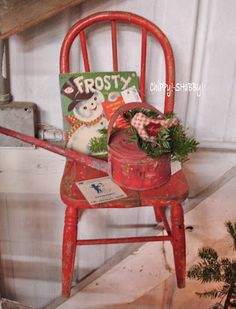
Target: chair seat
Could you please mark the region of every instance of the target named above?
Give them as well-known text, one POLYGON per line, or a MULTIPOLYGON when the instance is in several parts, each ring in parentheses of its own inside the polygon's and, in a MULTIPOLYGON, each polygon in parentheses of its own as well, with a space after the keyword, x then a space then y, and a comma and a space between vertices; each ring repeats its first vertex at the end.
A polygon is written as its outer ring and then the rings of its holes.
POLYGON ((124 187, 121 187, 128 197, 121 199, 94 205, 90 205, 77 187, 76 183, 85 180, 103 177, 107 177, 107 174, 71 160, 67 160, 61 183, 61 197, 64 203, 73 207, 80 208, 125 208, 143 206, 151 206, 158 203, 158 201, 169 200, 174 200, 180 202, 184 201, 188 195, 188 185, 185 176, 181 170, 171 176, 170 180, 165 184, 160 187, 151 190, 139 191, 130 190, 124 187))

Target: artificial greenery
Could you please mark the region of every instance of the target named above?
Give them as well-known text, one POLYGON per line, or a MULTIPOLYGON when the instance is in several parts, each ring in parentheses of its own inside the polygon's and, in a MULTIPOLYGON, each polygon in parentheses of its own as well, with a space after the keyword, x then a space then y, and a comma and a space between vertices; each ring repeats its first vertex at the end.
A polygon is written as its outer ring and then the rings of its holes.
MULTIPOLYGON (((137 131, 132 125, 128 131, 130 141, 136 143, 140 149, 148 155, 152 157, 158 157, 164 154, 170 153, 173 160, 177 160, 184 163, 188 158, 188 154, 196 151, 198 143, 194 138, 190 138, 186 136, 183 125, 180 122, 175 126, 167 128, 163 127, 159 130, 156 140, 152 142, 144 140, 139 136, 137 131)), ((103 152, 107 151, 107 129, 100 130, 101 137, 97 138, 93 138, 90 142, 90 150, 94 153, 103 152)), ((135 109, 128 111, 122 115, 129 125, 131 120, 137 112, 141 112, 150 118, 154 119, 161 118, 158 114, 152 111, 143 108, 141 109, 135 109)), ((174 119, 175 115, 173 113, 169 113, 165 115, 165 119, 174 119)))
MULTIPOLYGON (((220 300, 210 308, 217 309, 223 309, 236 308, 236 260, 232 260, 226 257, 222 258, 219 257, 217 251, 212 248, 204 247, 198 251, 198 255, 201 261, 191 267, 187 273, 188 278, 197 280, 203 283, 214 282, 219 283, 217 287, 213 289, 202 292, 195 292, 200 297, 212 298, 213 299, 217 298, 220 300)), ((236 223, 233 224, 229 221, 225 223, 228 232, 232 238, 234 244, 234 248, 236 251, 236 223)))
POLYGON ((90 150, 94 153, 102 153, 107 151, 107 129, 104 128, 104 129, 99 130, 100 136, 101 137, 94 137, 90 140, 89 145, 90 150))
POLYGON ((148 142, 149 141, 144 141, 138 134, 135 128, 131 127, 129 131, 130 137, 130 141, 137 143, 140 149, 152 157, 158 157, 162 155, 163 154, 170 153, 171 149, 169 141, 170 141, 169 129, 162 128, 159 132, 158 135, 158 141, 154 143, 148 142))

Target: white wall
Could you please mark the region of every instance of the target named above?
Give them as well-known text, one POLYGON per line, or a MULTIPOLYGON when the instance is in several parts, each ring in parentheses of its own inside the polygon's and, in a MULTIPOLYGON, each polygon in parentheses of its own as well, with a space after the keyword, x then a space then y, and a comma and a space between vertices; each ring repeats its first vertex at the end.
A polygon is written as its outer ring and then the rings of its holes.
MULTIPOLYGON (((236 135, 234 123, 236 119, 235 107, 236 53, 236 25, 234 21, 236 10, 236 2, 232 0, 225 1, 215 0, 178 0, 99 0, 86 2, 30 29, 10 39, 11 77, 12 90, 15 100, 36 102, 40 111, 40 122, 62 127, 58 81, 60 45, 69 27, 77 20, 96 11, 109 10, 125 10, 139 14, 153 21, 166 33, 173 47, 176 63, 176 75, 178 83, 196 82, 205 86, 199 98, 194 92, 176 92, 176 112, 185 122, 189 129, 205 145, 235 148, 236 135)), ((60 294, 60 257, 64 209, 58 193, 60 178, 63 171, 64 159, 42 150, 2 149, 0 153, 0 256, 0 284, 2 296, 18 300, 35 306, 41 307, 60 294)), ((147 230, 138 228, 137 224, 154 223, 152 210, 131 209, 123 211, 119 210, 99 210, 87 212, 83 217, 79 231, 80 237, 112 236, 125 235, 135 236, 147 230), (116 229, 118 223, 125 226, 116 229)), ((81 267, 77 276, 81 277, 97 267, 121 248, 121 246, 84 247, 79 249, 77 263, 81 267)), ((122 25, 119 37, 119 50, 122 54, 120 61, 122 70, 135 69, 139 73, 139 66, 136 59, 140 56, 140 36, 136 31, 131 41, 131 32, 122 25)), ((89 34, 89 46, 95 50, 91 55, 91 70, 111 70, 111 52, 106 41, 110 39, 110 35, 99 28, 93 32, 95 40, 89 34)), ((158 46, 149 39, 148 58, 148 73, 147 91, 151 82, 160 80, 163 69, 163 59, 158 46)), ((148 91, 148 97, 150 102, 161 108, 163 94, 148 91)), ((73 50, 73 63, 75 64, 76 50, 73 50)), ((81 66, 75 65, 76 71, 81 66)))

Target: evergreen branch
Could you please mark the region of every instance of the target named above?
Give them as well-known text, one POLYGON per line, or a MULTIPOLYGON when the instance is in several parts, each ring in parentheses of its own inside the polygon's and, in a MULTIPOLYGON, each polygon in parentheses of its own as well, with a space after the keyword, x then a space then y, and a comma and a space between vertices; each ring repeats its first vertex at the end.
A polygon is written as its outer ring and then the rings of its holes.
POLYGON ((227 258, 222 258, 220 261, 222 277, 223 277, 223 281, 227 282, 229 284, 236 282, 236 262, 232 260, 232 261, 227 258))
MULTIPOLYGON (((162 127, 157 134, 156 140, 152 142, 144 140, 139 136, 135 128, 131 126, 131 128, 128 132, 130 142, 136 143, 141 150, 145 152, 148 156, 155 157, 159 157, 162 155, 170 153, 172 160, 177 160, 184 163, 188 158, 188 154, 192 152, 196 151, 198 144, 194 138, 188 138, 185 133, 182 125, 179 124, 175 127, 166 128, 162 127)), ((98 137, 91 138, 89 147, 92 152, 96 153, 103 152, 107 152, 107 129, 100 131, 101 135, 102 136, 98 137)), ((141 112, 151 119, 163 118, 155 112, 146 109, 140 108, 135 109, 124 112, 123 116, 129 123, 137 112, 141 112)), ((168 113, 165 118, 168 119, 176 118, 174 113, 168 113)))
POLYGON ((201 283, 211 282, 213 281, 218 282, 222 281, 219 265, 211 265, 207 264, 206 260, 202 262, 197 263, 199 264, 194 265, 188 270, 187 274, 188 278, 197 280, 203 282, 201 283))
MULTIPOLYGON (((224 285, 220 288, 215 288, 211 290, 202 292, 195 292, 200 297, 217 298, 221 298, 220 302, 215 304, 210 308, 215 309, 222 309, 236 308, 236 260, 231 260, 227 257, 219 259, 217 252, 213 248, 206 247, 199 250, 198 255, 201 261, 194 265, 188 270, 187 274, 188 278, 197 280, 203 282, 214 282, 221 281, 224 285), (224 305, 221 304, 224 299, 224 305)), ((236 224, 233 225, 229 220, 225 225, 229 234, 231 235, 235 235, 236 228, 236 224)))
POLYGON ((234 301, 230 301, 229 304, 230 308, 236 308, 236 300, 232 300, 234 301))
POLYGON ((163 128, 159 131, 157 141, 153 142, 145 141, 140 138, 139 137, 138 144, 139 148, 150 156, 153 157, 158 157, 164 154, 170 153, 171 150, 170 143, 169 129, 163 128))
POLYGON ((202 298, 209 298, 213 299, 218 298, 224 296, 226 296, 228 292, 227 290, 226 292, 224 291, 215 289, 211 289, 213 290, 210 290, 202 292, 196 292, 195 294, 199 296, 200 298, 204 297, 202 298))
POLYGON ((179 160, 177 161, 183 162, 187 160, 188 158, 188 154, 196 151, 197 149, 198 143, 194 138, 190 138, 186 136, 183 126, 180 124, 175 127, 169 128, 170 132, 171 148, 171 152, 173 156, 174 160, 179 160))
POLYGON ((139 137, 137 132, 135 128, 131 126, 128 132, 129 136, 129 141, 132 142, 136 143, 137 145, 139 142, 139 137))
POLYGON ((207 247, 203 247, 203 248, 199 250, 198 255, 201 260, 201 261, 191 267, 187 273, 187 276, 191 279, 195 279, 202 282, 202 283, 215 281, 216 282, 223 281, 223 279, 221 271, 221 266, 217 259, 218 259, 218 255, 216 251, 214 249, 207 247))
POLYGON ((129 123, 133 117, 134 117, 136 113, 140 112, 147 116, 148 117, 154 119, 160 118, 161 116, 155 112, 144 108, 137 108, 124 112, 123 116, 129 123))
POLYGON ((235 288, 236 288, 236 286, 233 282, 229 287, 227 295, 224 306, 224 309, 233 308, 235 308, 236 306, 235 307, 236 303, 236 300, 234 296, 233 296, 235 288))
POLYGON ((233 222, 228 221, 224 223, 226 224, 225 225, 227 229, 227 231, 230 235, 232 237, 234 246, 234 250, 236 250, 236 222, 234 223, 234 227, 232 223, 233 222))
POLYGON ((214 305, 209 308, 211 309, 223 309, 223 305, 221 303, 218 303, 214 304, 214 305))
POLYGON ((177 116, 175 114, 174 112, 169 112, 165 114, 165 118, 167 119, 171 119, 177 116))
POLYGON ((94 153, 98 153, 107 152, 107 129, 102 129, 98 132, 102 135, 99 137, 94 137, 90 139, 89 143, 89 147, 90 151, 94 153))
POLYGON ((212 248, 208 247, 204 247, 198 251, 198 255, 201 259, 205 259, 210 262, 213 261, 217 261, 218 257, 218 255, 216 251, 212 248))

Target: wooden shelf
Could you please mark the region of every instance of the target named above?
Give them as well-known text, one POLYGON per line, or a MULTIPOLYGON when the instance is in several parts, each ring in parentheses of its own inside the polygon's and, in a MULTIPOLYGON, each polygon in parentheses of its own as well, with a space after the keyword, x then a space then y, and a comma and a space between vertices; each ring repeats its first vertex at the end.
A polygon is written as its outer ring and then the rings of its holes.
POLYGON ((77 5, 85 0, 0 0, 0 39, 6 38, 14 34, 21 32, 30 27, 62 11, 67 8, 77 5))

